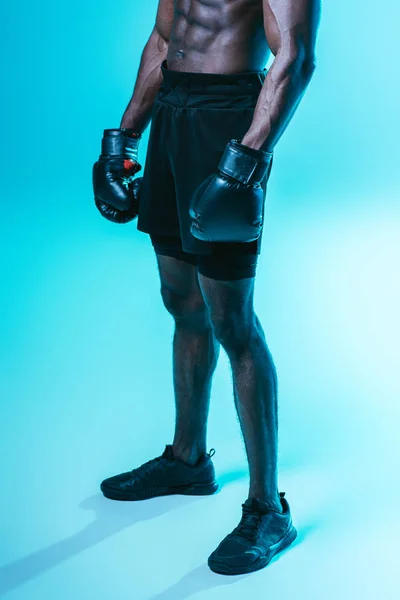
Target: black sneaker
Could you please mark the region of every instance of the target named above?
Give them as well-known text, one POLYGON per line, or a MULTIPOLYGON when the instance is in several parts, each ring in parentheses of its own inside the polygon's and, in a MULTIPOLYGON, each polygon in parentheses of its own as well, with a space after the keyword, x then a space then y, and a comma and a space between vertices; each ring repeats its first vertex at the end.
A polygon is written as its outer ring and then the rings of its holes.
POLYGON ((284 497, 285 493, 281 491, 280 498, 283 512, 281 513, 269 507, 267 503, 259 499, 253 498, 248 499, 242 504, 243 514, 240 522, 236 528, 224 538, 217 548, 208 558, 208 564, 211 570, 219 574, 234 575, 248 573, 261 569, 267 566, 274 556, 290 546, 297 536, 297 532, 292 523, 289 505, 284 497))
POLYGON ((159 496, 175 494, 190 495, 207 495, 215 493, 219 488, 215 478, 215 471, 211 458, 215 453, 214 449, 200 457, 197 463, 192 466, 173 455, 172 445, 167 445, 162 455, 150 460, 139 467, 127 472, 105 479, 100 486, 105 497, 115 500, 125 500, 130 501, 147 499, 159 496))

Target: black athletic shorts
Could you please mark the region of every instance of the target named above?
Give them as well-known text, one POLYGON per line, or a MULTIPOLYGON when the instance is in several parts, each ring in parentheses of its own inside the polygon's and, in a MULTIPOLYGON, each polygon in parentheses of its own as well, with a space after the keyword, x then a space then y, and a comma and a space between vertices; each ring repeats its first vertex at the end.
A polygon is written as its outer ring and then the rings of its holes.
MULTIPOLYGON (((195 265, 203 275, 218 279, 237 279, 254 276, 261 247, 262 235, 255 241, 247 243, 207 242, 196 239, 190 232, 191 221, 189 207, 193 194, 204 179, 215 172, 227 144, 232 139, 241 140, 251 124, 256 105, 267 71, 233 74, 211 74, 182 72, 169 70, 164 62, 161 67, 163 79, 154 106, 142 186, 137 226, 140 231, 149 233, 156 253, 175 257, 195 265)), ((269 174, 262 183, 265 194, 269 174)))

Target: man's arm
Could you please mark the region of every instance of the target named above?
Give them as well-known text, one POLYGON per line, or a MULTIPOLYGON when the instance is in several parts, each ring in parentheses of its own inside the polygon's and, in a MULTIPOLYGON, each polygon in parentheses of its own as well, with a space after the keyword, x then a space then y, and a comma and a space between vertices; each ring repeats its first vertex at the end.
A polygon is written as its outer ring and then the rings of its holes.
POLYGON ((162 76, 160 68, 162 62, 166 59, 168 48, 169 38, 172 26, 174 13, 173 0, 159 0, 156 22, 151 35, 143 51, 139 69, 132 97, 126 109, 121 122, 120 128, 131 128, 141 133, 145 130, 150 121, 153 105, 162 80, 162 76))
POLYGON ((292 118, 305 92, 315 70, 315 47, 321 11, 321 0, 263 0, 264 12, 264 23, 267 41, 275 58, 269 70, 258 100, 251 126, 242 141, 243 144, 258 150, 272 151, 292 118))

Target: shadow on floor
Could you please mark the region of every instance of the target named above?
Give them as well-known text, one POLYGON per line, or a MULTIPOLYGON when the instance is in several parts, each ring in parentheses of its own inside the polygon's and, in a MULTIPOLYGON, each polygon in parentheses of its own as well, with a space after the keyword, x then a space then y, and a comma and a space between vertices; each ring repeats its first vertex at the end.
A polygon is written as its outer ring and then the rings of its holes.
MULTIPOLYGON (((160 593, 153 596, 147 600, 185 600, 191 596, 215 587, 228 586, 236 583, 240 580, 247 578, 252 575, 252 573, 240 575, 228 576, 213 573, 208 567, 206 563, 208 557, 205 557, 204 564, 185 574, 179 581, 160 593)), ((308 525, 303 526, 296 539, 291 546, 273 558, 267 567, 277 561, 287 552, 294 548, 319 529, 319 523, 316 522, 308 525)))
MULTIPOLYGON (((204 497, 185 496, 181 495, 160 497, 144 501, 130 502, 118 502, 107 500, 100 493, 87 498, 80 504, 80 508, 94 512, 94 520, 76 534, 10 563, 0 569, 0 596, 1 596, 29 581, 108 538, 137 523, 155 518, 180 508, 188 504, 201 501, 204 497)), ((244 468, 229 471, 218 475, 219 489, 218 493, 228 484, 248 477, 248 471, 244 468)))

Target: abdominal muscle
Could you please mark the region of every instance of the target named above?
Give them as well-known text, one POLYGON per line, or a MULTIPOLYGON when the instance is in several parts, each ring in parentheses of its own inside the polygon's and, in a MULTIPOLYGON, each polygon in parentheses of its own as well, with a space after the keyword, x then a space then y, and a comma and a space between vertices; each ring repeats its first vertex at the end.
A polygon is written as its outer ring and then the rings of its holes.
POLYGON ((175 0, 174 20, 171 32, 167 57, 167 65, 170 70, 209 73, 236 73, 250 71, 260 71, 265 68, 270 54, 264 31, 263 19, 262 0, 175 0))

